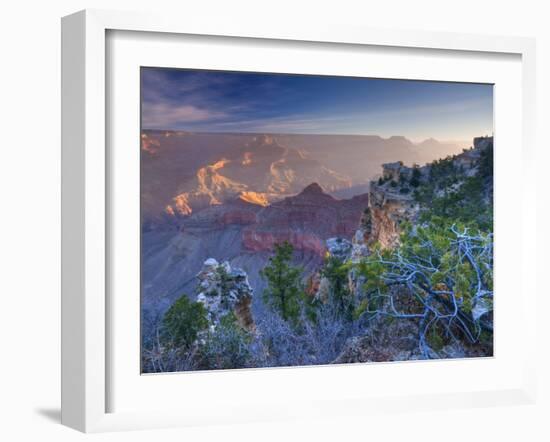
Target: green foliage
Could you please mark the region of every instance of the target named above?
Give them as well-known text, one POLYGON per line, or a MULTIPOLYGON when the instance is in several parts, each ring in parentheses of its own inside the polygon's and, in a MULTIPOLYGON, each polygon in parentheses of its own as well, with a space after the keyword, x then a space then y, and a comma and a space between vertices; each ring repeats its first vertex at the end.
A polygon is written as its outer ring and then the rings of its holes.
POLYGON ((430 179, 426 183, 417 185, 414 194, 415 199, 424 207, 420 222, 430 222, 434 218, 447 219, 451 222, 458 222, 487 232, 492 230, 493 217, 492 204, 488 194, 488 188, 493 175, 493 155, 492 144, 482 151, 477 166, 478 170, 476 174, 472 176, 466 175, 462 167, 457 167, 454 163, 454 158, 450 157, 433 162, 430 168, 430 179))
POLYGON ((380 244, 373 244, 371 254, 368 258, 364 259, 357 265, 357 269, 360 275, 364 276, 365 282, 363 288, 368 296, 359 303, 354 309, 352 315, 355 320, 359 319, 363 315, 368 312, 375 312, 381 305, 383 300, 383 296, 388 293, 389 288, 384 279, 384 275, 388 268, 381 260, 389 259, 391 251, 381 249, 380 244), (375 256, 381 259, 374 259, 375 256))
POLYGON ((493 143, 490 143, 488 147, 482 150, 480 157, 479 164, 479 176, 483 178, 491 178, 492 180, 493 174, 493 162, 494 156, 493 147, 493 143))
POLYGON ((221 297, 221 305, 226 308, 229 301, 228 297, 230 285, 230 278, 224 265, 219 265, 216 269, 217 276, 219 279, 219 285, 221 297))
POLYGON ((411 178, 409 182, 410 186, 414 187, 415 188, 419 186, 420 184, 421 175, 420 168, 418 164, 414 164, 412 173, 411 178))
POLYGON ((224 294, 228 292, 228 288, 229 276, 224 265, 219 265, 216 269, 220 282, 220 290, 222 294, 224 294))
POLYGON ((338 314, 343 318, 351 321, 353 312, 353 297, 349 290, 348 281, 348 276, 350 269, 350 264, 342 262, 341 260, 333 256, 329 256, 320 274, 328 279, 330 286, 330 301, 335 304, 338 314))
POLYGON ((371 256, 359 263, 358 268, 361 275, 365 277, 365 291, 370 292, 385 293, 388 288, 383 279, 383 276, 386 270, 386 266, 379 260, 373 258, 376 256, 387 257, 391 253, 388 251, 384 251, 380 249, 379 245, 375 244, 372 250, 371 256))
POLYGON ((300 268, 291 265, 293 249, 292 245, 286 241, 275 245, 275 254, 269 259, 269 263, 261 272, 262 277, 267 281, 267 287, 263 294, 265 302, 281 315, 282 318, 286 321, 296 322, 300 313, 300 299, 303 298, 303 290, 301 282, 302 272, 300 268))
MULTIPOLYGON (((355 309, 354 316, 357 317, 380 308, 380 300, 392 294, 393 287, 401 287, 418 300, 417 307, 425 306, 431 299, 446 312, 456 303, 460 313, 470 317, 476 296, 480 290, 486 293, 492 291, 493 268, 492 235, 473 230, 468 238, 470 250, 468 257, 460 246, 460 242, 456 232, 468 232, 466 224, 452 223, 449 219, 433 216, 430 221, 413 227, 410 223, 404 224, 399 246, 396 250, 386 251, 375 248, 372 254, 358 265, 358 269, 366 280, 364 288, 368 295, 355 309)), ((431 330, 426 339, 435 350, 441 343, 439 332, 431 330)))
POLYGON ((302 291, 299 302, 303 312, 304 316, 312 323, 316 323, 318 319, 318 310, 322 303, 319 299, 302 291))
POLYGON ((199 332, 207 328, 208 322, 205 307, 200 303, 190 301, 186 295, 183 295, 172 305, 166 313, 163 319, 163 329, 162 338, 166 345, 173 347, 184 349, 188 349, 195 341, 199 332))
POLYGON ((430 164, 430 180, 440 180, 455 176, 457 172, 457 168, 454 164, 454 159, 451 155, 447 157, 442 159, 436 160, 430 164))
POLYGON ((440 330, 436 327, 432 327, 427 334, 426 338, 431 348, 432 348, 437 351, 439 351, 444 347, 445 343, 445 341, 442 335, 440 330))

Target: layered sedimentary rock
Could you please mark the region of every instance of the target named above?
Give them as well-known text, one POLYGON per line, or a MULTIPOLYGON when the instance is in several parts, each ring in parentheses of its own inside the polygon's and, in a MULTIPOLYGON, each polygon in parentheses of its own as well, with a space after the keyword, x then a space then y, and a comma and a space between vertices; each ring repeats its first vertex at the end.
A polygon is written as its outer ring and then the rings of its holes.
POLYGON ((243 244, 245 249, 251 251, 272 251, 275 244, 285 241, 290 242, 297 251, 310 252, 321 257, 327 252, 325 240, 333 236, 346 237, 351 237, 359 222, 363 209, 368 205, 368 194, 360 195, 347 200, 338 200, 327 194, 323 190, 317 183, 312 183, 296 196, 286 198, 267 207, 257 214, 258 222, 246 228, 243 232, 243 244))
POLYGON ((404 166, 398 162, 383 165, 383 179, 371 182, 369 196, 369 205, 363 217, 362 226, 368 244, 378 243, 383 249, 393 248, 398 245, 401 231, 400 226, 403 222, 408 221, 414 222, 419 212, 419 206, 413 196, 410 188, 404 187, 402 183, 411 179, 412 169, 404 166))
POLYGON ((370 202, 368 210, 365 215, 365 228, 369 244, 379 243, 382 248, 393 248, 399 243, 400 229, 400 225, 405 221, 410 221, 414 220, 418 213, 419 208, 412 196, 400 194, 374 184, 369 194, 370 198, 370 202))
POLYGON ((195 133, 183 131, 157 130, 144 130, 141 135, 141 192, 142 216, 149 222, 163 221, 164 216, 180 217, 187 216, 213 204, 224 203, 240 195, 247 200, 264 206, 296 193, 312 182, 318 182, 326 191, 345 199, 368 191, 368 182, 379 173, 379 166, 386 162, 402 160, 407 164, 423 163, 439 156, 460 152, 460 146, 428 140, 417 145, 402 137, 393 137, 386 139, 376 136, 252 134, 238 133, 195 133))
POLYGON ((143 234, 144 249, 142 270, 144 285, 144 308, 166 308, 183 293, 193 296, 195 284, 194 276, 200 271, 203 262, 211 257, 246 270, 250 282, 255 289, 261 291, 265 284, 258 272, 265 266, 277 243, 289 241, 295 249, 295 264, 303 267, 305 273, 312 272, 321 265, 327 249, 325 242, 330 237, 352 237, 360 221, 362 212, 368 206, 368 193, 346 200, 338 200, 325 193, 318 184, 310 184, 301 193, 265 207, 238 197, 219 205, 213 205, 182 218, 175 219, 171 227, 161 228, 157 225, 143 234))
MULTIPOLYGON (((228 152, 214 161, 198 168, 194 177, 179 186, 182 190, 168 202, 165 208, 166 213, 173 216, 185 216, 209 206, 223 204, 237 197, 251 203, 265 206, 286 196, 296 193, 313 181, 320 181, 327 190, 333 191, 352 187, 352 183, 350 179, 331 170, 316 160, 295 149, 282 145, 269 135, 262 135, 247 139, 243 137, 241 147, 228 152)), ((157 153, 160 141, 145 133, 142 142, 144 151, 157 153)))

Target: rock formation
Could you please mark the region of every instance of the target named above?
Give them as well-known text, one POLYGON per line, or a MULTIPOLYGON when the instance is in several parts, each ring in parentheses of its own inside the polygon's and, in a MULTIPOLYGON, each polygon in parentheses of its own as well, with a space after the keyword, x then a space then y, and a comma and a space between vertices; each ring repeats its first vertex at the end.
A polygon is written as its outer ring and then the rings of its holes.
MULTIPOLYGON (((165 212, 173 216, 185 216, 209 206, 223 204, 232 199, 239 198, 251 203, 265 206, 286 196, 294 194, 312 182, 319 181, 329 190, 338 190, 352 187, 350 179, 331 170, 316 160, 307 156, 295 149, 279 144, 272 136, 265 135, 252 138, 241 147, 232 151, 210 163, 204 165, 196 170, 195 176, 181 187, 186 190, 179 193, 166 205, 165 212)), ((157 140, 144 133, 143 145, 150 151, 156 147, 152 143, 157 140)))
MULTIPOLYGON (((369 197, 369 203, 362 220, 362 227, 369 246, 377 242, 383 249, 390 249, 398 245, 401 231, 400 225, 404 222, 416 222, 420 208, 414 197, 414 193, 416 186, 430 179, 432 165, 407 167, 400 161, 382 164, 382 175, 378 180, 370 182, 369 197)), ((474 139, 473 148, 464 150, 459 154, 448 158, 456 167, 463 171, 465 177, 473 176, 477 171, 477 167, 482 151, 493 143, 493 137, 479 137, 474 139)), ((461 186, 460 181, 455 186, 461 186)))
POLYGON ((228 262, 224 262, 220 264, 213 258, 209 258, 204 263, 202 271, 197 276, 199 281, 197 301, 201 303, 205 306, 211 326, 215 327, 224 316, 233 313, 241 326, 248 331, 254 331, 255 326, 251 310, 251 304, 253 295, 253 291, 249 284, 247 274, 242 270, 238 268, 232 268, 228 262))
MULTIPOLYGON (((348 239, 337 237, 326 239, 327 257, 334 257, 343 263, 349 261, 356 264, 370 253, 365 241, 365 234, 363 229, 358 229, 353 237, 351 243, 348 239)), ((329 280, 316 271, 308 280, 306 292, 322 302, 326 302, 329 296, 330 286, 329 280)), ((360 288, 365 279, 357 273, 356 269, 352 268, 349 272, 348 277, 348 285, 351 293, 355 294, 359 294, 360 288)))
POLYGON ((383 248, 393 248, 399 243, 400 229, 400 225, 405 221, 414 221, 418 215, 419 207, 410 193, 405 194, 400 193, 398 189, 386 184, 379 184, 376 182, 371 182, 371 188, 369 194, 369 206, 363 218, 365 234, 368 239, 368 244, 378 243, 383 248))
POLYGON ((143 234, 144 249, 142 273, 144 284, 144 308, 157 308, 162 305, 165 310, 182 293, 192 294, 195 288, 195 276, 201 269, 202 263, 211 257, 221 262, 227 260, 231 265, 246 269, 250 283, 256 291, 262 291, 265 282, 259 275, 259 271, 265 266, 277 243, 288 241, 294 247, 296 260, 295 264, 303 267, 305 273, 312 273, 320 266, 327 250, 325 241, 332 237, 352 238, 360 222, 363 211, 368 206, 368 194, 363 194, 350 199, 338 200, 324 192, 320 185, 313 183, 298 194, 265 207, 237 198, 220 205, 213 205, 182 218, 175 219, 175 227, 163 230, 157 227, 143 234))
POLYGON ((349 258, 352 248, 351 242, 343 238, 338 237, 334 238, 330 238, 326 240, 327 251, 329 255, 338 259, 341 261, 345 261, 349 258))
POLYGON ((243 232, 243 244, 245 249, 251 251, 272 251, 275 244, 284 241, 290 242, 296 251, 309 252, 320 257, 328 250, 324 241, 333 236, 344 237, 351 237, 359 222, 362 211, 368 204, 368 194, 360 195, 350 199, 338 200, 324 192, 320 185, 316 183, 312 183, 299 194, 274 203, 257 213, 257 223, 246 228, 243 232))
POLYGON ((361 228, 363 232, 358 235, 363 235, 369 245, 377 243, 384 249, 393 248, 399 244, 400 226, 404 221, 415 222, 420 208, 413 196, 415 181, 420 182, 427 179, 428 173, 428 167, 405 167, 402 162, 382 164, 383 171, 382 176, 378 181, 371 181, 369 195, 369 205, 363 216, 361 228))

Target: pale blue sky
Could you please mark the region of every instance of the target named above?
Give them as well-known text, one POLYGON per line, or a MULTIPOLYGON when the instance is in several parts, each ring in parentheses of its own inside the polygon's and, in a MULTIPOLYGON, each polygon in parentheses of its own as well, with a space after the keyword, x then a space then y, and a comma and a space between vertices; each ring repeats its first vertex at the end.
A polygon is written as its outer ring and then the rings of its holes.
POLYGON ((493 85, 480 84, 338 77, 169 69, 161 68, 142 68, 142 128, 147 129, 172 129, 211 132, 309 133, 322 134, 373 134, 383 136, 402 135, 416 141, 431 137, 441 140, 470 140, 475 136, 493 133, 493 85))

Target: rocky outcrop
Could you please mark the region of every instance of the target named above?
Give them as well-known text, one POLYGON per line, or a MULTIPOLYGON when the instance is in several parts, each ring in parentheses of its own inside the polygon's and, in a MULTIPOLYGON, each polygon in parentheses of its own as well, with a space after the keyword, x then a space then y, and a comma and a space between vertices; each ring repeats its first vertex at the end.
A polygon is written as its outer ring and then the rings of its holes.
POLYGON ((404 166, 402 162, 383 164, 383 175, 379 180, 370 182, 369 205, 363 216, 361 227, 362 233, 368 244, 378 243, 384 249, 393 248, 398 245, 401 231, 400 226, 405 221, 415 222, 420 208, 413 196, 414 189, 411 184, 415 180, 419 182, 427 178, 427 168, 413 168, 404 166))
MULTIPOLYGON (((361 225, 368 245, 378 243, 383 249, 393 248, 398 245, 401 231, 401 224, 406 221, 414 223, 417 219, 420 208, 414 197, 414 191, 420 184, 429 182, 435 164, 431 163, 422 167, 416 166, 408 167, 399 161, 382 165, 382 176, 377 180, 370 183, 368 208, 365 212, 361 225)), ((466 177, 471 177, 477 173, 482 152, 493 145, 493 137, 479 137, 474 139, 472 148, 464 150, 459 154, 445 158, 440 162, 449 161, 466 177)), ((457 190, 462 183, 458 181, 451 190, 457 190)))
POLYGON ((419 207, 411 194, 402 194, 390 186, 380 185, 373 181, 369 195, 369 206, 363 218, 365 235, 368 239, 368 244, 378 243, 384 249, 393 248, 398 245, 401 230, 400 225, 405 221, 414 221, 419 213, 419 207))
POLYGON ((351 242, 343 238, 337 237, 335 238, 330 238, 326 240, 327 251, 329 255, 338 259, 342 261, 346 261, 349 257, 351 253, 352 247, 351 242))
MULTIPOLYGON (((368 255, 370 246, 377 244, 384 249, 392 249, 399 245, 403 222, 416 223, 421 209, 414 197, 414 190, 419 184, 427 182, 430 178, 430 170, 432 165, 408 167, 399 161, 382 165, 382 176, 377 180, 370 183, 368 206, 362 217, 360 227, 355 233, 352 240, 353 248, 349 258, 356 263, 363 257, 368 255)), ((476 173, 482 151, 493 145, 493 137, 479 137, 474 139, 472 148, 450 158, 456 167, 463 171, 464 176, 471 176, 476 173)), ((352 291, 357 285, 351 276, 350 285, 352 291)), ((478 314, 484 314, 484 308, 480 305, 478 314)), ((460 181, 455 186, 461 186, 460 181)))
POLYGON ((480 153, 483 150, 493 145, 493 136, 484 136, 480 137, 475 137, 473 140, 473 150, 480 153))
POLYGON ((326 240, 332 237, 351 237, 354 233, 361 218, 361 213, 368 204, 368 195, 364 194, 345 200, 338 200, 324 192, 320 185, 316 183, 312 183, 299 194, 274 203, 257 213, 257 223, 248 227, 243 231, 242 240, 244 248, 249 251, 272 251, 275 244, 285 241, 291 243, 295 250, 310 253, 322 257, 327 252, 326 240))
POLYGON ((203 304, 206 308, 209 321, 212 327, 216 326, 224 316, 233 313, 241 326, 248 331, 255 331, 255 326, 251 309, 251 305, 253 294, 253 290, 249 284, 246 272, 238 268, 232 268, 228 262, 224 262, 220 264, 213 258, 209 258, 204 263, 203 268, 197 276, 199 281, 197 301, 203 304))
MULTIPOLYGON (((326 244, 327 252, 325 257, 334 257, 343 263, 349 261, 353 263, 357 263, 362 259, 368 256, 369 250, 366 244, 364 230, 358 229, 353 237, 351 242, 344 238, 337 237, 327 239, 326 244)), ((306 287, 306 293, 324 303, 329 299, 330 283, 327 277, 321 275, 319 271, 309 277, 306 287)), ((355 268, 351 268, 348 274, 348 285, 350 292, 355 295, 359 295, 364 279, 355 268)))
POLYGON ((403 170, 408 169, 404 167, 402 160, 397 162, 383 164, 382 169, 383 167, 383 180, 392 180, 398 182, 401 174, 403 170))

